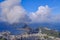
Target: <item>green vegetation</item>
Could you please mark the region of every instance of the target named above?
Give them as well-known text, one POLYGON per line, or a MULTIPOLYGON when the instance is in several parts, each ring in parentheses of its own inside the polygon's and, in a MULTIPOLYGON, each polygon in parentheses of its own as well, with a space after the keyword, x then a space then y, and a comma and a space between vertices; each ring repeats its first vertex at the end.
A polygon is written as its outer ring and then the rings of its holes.
POLYGON ((6 39, 2 38, 0 40, 4 40, 6 39))
POLYGON ((53 30, 48 30, 44 28, 40 28, 42 27, 36 29, 39 30, 41 29, 41 33, 43 34, 47 34, 49 36, 60 37, 60 32, 53 30))
POLYGON ((58 37, 59 35, 59 33, 52 30, 43 30, 42 33, 44 33, 50 36, 58 37))
POLYGON ((0 40, 8 40, 5 38, 1 37, 0 40))
POLYGON ((49 38, 47 37, 49 36, 44 36, 45 39, 49 38))

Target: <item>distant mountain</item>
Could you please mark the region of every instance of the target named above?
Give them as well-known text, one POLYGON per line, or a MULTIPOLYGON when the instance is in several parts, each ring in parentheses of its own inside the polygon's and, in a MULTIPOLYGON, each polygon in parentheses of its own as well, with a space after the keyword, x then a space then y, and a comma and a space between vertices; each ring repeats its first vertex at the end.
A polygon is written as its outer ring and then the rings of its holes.
MULTIPOLYGON (((20 31, 15 29, 19 28, 22 28, 24 25, 24 23, 18 23, 10 24, 6 22, 0 22, 0 32, 3 31, 12 31, 10 32, 17 34, 22 32, 18 32, 20 31)), ((32 28, 32 29, 40 27, 47 27, 51 29, 54 29, 55 31, 55 29, 59 31, 60 31, 60 23, 31 23, 33 24, 28 24, 28 26, 32 28)))
POLYGON ((48 28, 60 31, 60 23, 32 23, 34 24, 29 24, 29 26, 34 28, 41 27, 48 27, 48 28))

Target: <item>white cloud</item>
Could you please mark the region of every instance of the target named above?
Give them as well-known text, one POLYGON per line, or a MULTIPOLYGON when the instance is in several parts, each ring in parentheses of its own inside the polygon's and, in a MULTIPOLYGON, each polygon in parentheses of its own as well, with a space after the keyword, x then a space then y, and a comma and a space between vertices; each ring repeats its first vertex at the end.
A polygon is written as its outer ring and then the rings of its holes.
POLYGON ((60 22, 60 14, 56 15, 53 15, 51 11, 51 8, 47 5, 45 6, 41 6, 37 8, 39 9, 35 12, 30 13, 30 16, 29 16, 32 21, 31 23, 38 23, 47 22, 51 23, 49 22, 55 22, 53 23, 58 22, 60 22))
POLYGON ((2 10, 1 17, 3 21, 6 21, 10 23, 23 22, 22 20, 25 19, 26 13, 25 9, 20 5, 21 0, 5 0, 5 1, 1 3, 1 8, 2 10))
POLYGON ((7 14, 7 21, 12 22, 12 23, 22 21, 20 19, 24 18, 25 16, 25 11, 21 8, 23 7, 18 6, 14 6, 13 9, 10 10, 9 14, 7 14))
POLYGON ((38 7, 38 10, 37 11, 30 14, 30 19, 31 17, 32 22, 46 22, 50 19, 48 18, 50 15, 50 8, 46 5, 47 6, 42 6, 38 7))

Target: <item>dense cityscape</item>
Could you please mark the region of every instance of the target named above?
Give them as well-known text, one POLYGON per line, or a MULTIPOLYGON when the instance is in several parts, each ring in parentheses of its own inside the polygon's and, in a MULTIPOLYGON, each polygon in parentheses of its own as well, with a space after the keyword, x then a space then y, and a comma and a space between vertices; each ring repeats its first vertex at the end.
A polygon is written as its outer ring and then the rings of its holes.
POLYGON ((44 27, 45 28, 41 28, 41 27, 34 30, 29 27, 26 25, 22 28, 18 28, 17 30, 22 30, 20 31, 24 30, 24 34, 23 32, 20 34, 16 34, 18 35, 10 34, 12 33, 8 31, 0 32, 0 40, 60 40, 59 33, 58 31, 52 30, 48 28, 44 27))

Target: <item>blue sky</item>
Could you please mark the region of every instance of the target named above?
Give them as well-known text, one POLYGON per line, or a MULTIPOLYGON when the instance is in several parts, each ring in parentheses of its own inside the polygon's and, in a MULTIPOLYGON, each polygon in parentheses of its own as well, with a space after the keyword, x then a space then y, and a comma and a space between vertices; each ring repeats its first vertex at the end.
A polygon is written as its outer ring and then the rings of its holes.
POLYGON ((31 12, 36 11, 39 6, 42 6, 47 5, 52 8, 53 8, 54 13, 60 13, 59 11, 60 9, 60 0, 22 0, 22 5, 26 10, 30 12, 31 10, 31 12))
MULTIPOLYGON (((53 12, 51 13, 56 14, 60 13, 60 0, 22 0, 21 5, 29 12, 35 12, 39 6, 42 6, 47 5, 52 8, 53 8, 53 12)), ((0 2, 3 2, 5 0, 0 0, 0 2)))

